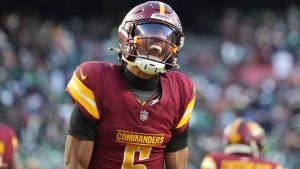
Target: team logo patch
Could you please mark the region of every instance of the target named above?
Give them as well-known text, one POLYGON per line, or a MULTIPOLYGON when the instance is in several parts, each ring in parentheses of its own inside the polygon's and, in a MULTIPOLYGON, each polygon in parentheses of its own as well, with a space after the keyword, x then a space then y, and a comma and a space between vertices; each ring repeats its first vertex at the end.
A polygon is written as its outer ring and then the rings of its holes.
POLYGON ((141 111, 140 114, 140 118, 143 122, 144 121, 148 119, 148 114, 150 114, 146 111, 141 111))

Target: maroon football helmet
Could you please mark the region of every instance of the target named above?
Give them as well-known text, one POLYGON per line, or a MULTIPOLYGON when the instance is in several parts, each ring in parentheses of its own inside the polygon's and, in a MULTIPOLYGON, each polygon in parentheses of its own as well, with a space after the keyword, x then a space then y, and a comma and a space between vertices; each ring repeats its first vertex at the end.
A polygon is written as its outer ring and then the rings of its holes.
POLYGON ((126 63, 138 66, 144 73, 153 74, 163 73, 173 67, 179 68, 177 61, 177 56, 184 43, 184 38, 180 21, 174 10, 168 5, 162 2, 156 1, 149 1, 133 8, 125 17, 122 23, 119 27, 119 41, 120 53, 119 58, 122 64, 126 63))
POLYGON ((247 121, 241 118, 238 118, 227 126, 224 131, 224 139, 226 143, 231 149, 230 151, 233 150, 234 152, 241 153, 251 153, 256 156, 260 156, 259 155, 263 148, 262 141, 263 141, 265 137, 264 130, 258 123, 247 121), (229 146, 232 145, 234 146, 229 146))

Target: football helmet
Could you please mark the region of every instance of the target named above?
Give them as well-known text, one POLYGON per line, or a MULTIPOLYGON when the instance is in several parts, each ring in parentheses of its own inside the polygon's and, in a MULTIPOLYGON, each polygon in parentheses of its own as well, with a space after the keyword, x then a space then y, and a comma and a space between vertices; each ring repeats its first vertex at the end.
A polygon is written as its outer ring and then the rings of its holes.
POLYGON ((257 157, 259 156, 263 148, 263 147, 262 143, 265 137, 264 130, 259 124, 255 122, 247 121, 241 118, 238 118, 227 126, 226 127, 223 134, 225 142, 227 145, 225 148, 225 153, 248 153, 252 154, 257 157))
POLYGON ((123 65, 126 64, 130 64, 139 67, 140 70, 147 74, 153 75, 166 72, 173 67, 178 68, 177 60, 177 56, 184 43, 184 37, 180 21, 174 10, 168 5, 162 2, 156 1, 149 1, 135 7, 126 15, 118 29, 119 35, 119 59, 123 65))

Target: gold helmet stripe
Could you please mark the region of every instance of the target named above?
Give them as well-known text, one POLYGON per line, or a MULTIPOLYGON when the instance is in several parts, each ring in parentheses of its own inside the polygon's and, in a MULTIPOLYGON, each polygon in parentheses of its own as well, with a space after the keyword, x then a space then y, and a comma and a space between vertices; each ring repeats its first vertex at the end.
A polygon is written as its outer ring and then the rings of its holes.
POLYGON ((231 143, 237 143, 239 142, 241 138, 238 132, 238 130, 242 122, 242 120, 243 119, 239 118, 238 119, 234 121, 231 127, 231 131, 229 139, 231 143))
POLYGON ((163 2, 159 2, 160 8, 160 13, 161 15, 165 15, 165 4, 163 2))

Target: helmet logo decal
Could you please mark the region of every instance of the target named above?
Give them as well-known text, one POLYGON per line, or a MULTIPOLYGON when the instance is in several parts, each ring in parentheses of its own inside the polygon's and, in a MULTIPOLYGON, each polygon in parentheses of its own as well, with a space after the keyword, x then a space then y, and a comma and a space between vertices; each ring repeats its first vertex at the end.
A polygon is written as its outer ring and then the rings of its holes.
POLYGON ((143 111, 140 112, 140 120, 144 121, 148 119, 148 115, 149 113, 148 112, 143 110, 143 111))
POLYGON ((143 19, 145 17, 142 15, 140 15, 135 18, 137 19, 143 19))
POLYGON ((165 15, 162 15, 158 13, 155 13, 151 15, 151 18, 165 21, 171 23, 171 18, 165 15))

